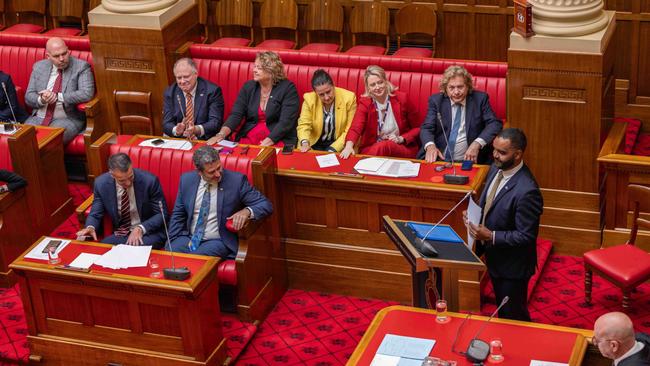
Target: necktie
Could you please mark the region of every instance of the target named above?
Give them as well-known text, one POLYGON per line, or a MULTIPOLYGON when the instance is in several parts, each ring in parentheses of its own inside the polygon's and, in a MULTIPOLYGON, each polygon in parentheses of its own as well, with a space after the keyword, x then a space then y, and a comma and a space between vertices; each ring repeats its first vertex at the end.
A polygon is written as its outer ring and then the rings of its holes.
POLYGON ((328 141, 332 139, 333 130, 332 115, 332 114, 326 111, 324 111, 324 119, 325 117, 324 124, 324 132, 322 140, 324 141, 328 141))
POLYGON ((115 232, 115 235, 120 236, 126 236, 130 231, 131 222, 130 211, 130 203, 128 190, 124 188, 121 198, 120 216, 118 228, 115 232))
MULTIPOLYGON (((55 103, 49 104, 47 107, 46 113, 42 123, 43 126, 47 126, 51 123, 56 105, 56 101, 55 103)), ((62 79, 62 70, 58 69, 57 72, 57 76, 54 83, 53 87, 52 92, 58 95, 61 91, 62 79)))
POLYGON ((194 119, 193 100, 192 96, 189 92, 185 94, 186 106, 186 112, 185 116, 186 124, 186 129, 189 129, 193 131, 194 127, 194 119))
POLYGON ((449 145, 447 148, 445 156, 446 160, 451 161, 454 154, 456 141, 458 136, 459 128, 461 123, 462 107, 461 103, 455 103, 456 112, 450 133, 449 138, 449 145))
POLYGON ((503 173, 500 169, 494 180, 494 182, 490 190, 486 199, 486 202, 483 211, 483 215, 481 223, 484 225, 487 214, 490 209, 494 199, 496 195, 497 190, 503 178, 503 173))
POLYGON ((210 202, 210 184, 206 182, 206 187, 203 195, 199 212, 195 229, 192 237, 189 244, 190 252, 197 250, 199 246, 204 234, 209 212, 210 202))

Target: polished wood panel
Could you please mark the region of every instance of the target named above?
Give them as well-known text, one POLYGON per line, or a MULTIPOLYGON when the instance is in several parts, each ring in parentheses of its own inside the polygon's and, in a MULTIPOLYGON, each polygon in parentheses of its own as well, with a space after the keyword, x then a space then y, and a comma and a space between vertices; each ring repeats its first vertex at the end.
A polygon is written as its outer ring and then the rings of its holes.
MULTIPOLYGON (((253 30, 253 4, 251 0, 223 0, 217 2, 215 8, 216 20, 216 24, 218 31, 218 38, 224 37, 224 27, 229 26, 239 26, 248 28, 250 33, 246 36, 252 41, 254 39, 253 30)), ((243 36, 241 35, 234 34, 237 36, 243 36)))
POLYGON ((350 14, 349 23, 350 31, 352 34, 352 46, 359 44, 368 44, 365 42, 360 42, 358 38, 360 34, 374 34, 384 36, 385 40, 385 46, 388 50, 389 42, 390 14, 388 8, 383 4, 379 2, 357 2, 354 6, 350 14))
POLYGON ((432 37, 432 46, 433 54, 435 56, 437 28, 437 15, 432 6, 412 3, 410 4, 406 4, 401 8, 398 11, 395 18, 395 28, 397 35, 397 48, 401 47, 402 38, 410 34, 425 34, 432 37))
POLYGON ((114 93, 115 109, 118 116, 118 134, 141 134, 154 135, 153 115, 151 107, 151 92, 142 92, 115 90, 114 93))
POLYGON ((49 0, 49 13, 52 19, 53 25, 55 28, 60 26, 60 21, 77 21, 81 26, 82 34, 85 34, 87 25, 86 16, 88 10, 84 1, 74 0, 49 0))
POLYGON ((306 39, 307 44, 311 43, 311 33, 317 31, 326 31, 336 33, 339 39, 340 51, 343 45, 344 8, 338 0, 313 0, 307 4, 307 7, 304 14, 305 21, 306 39))
POLYGON ((275 28, 280 28, 290 30, 294 32, 293 40, 298 44, 298 34, 297 30, 298 24, 298 8, 296 2, 293 0, 267 0, 262 3, 260 11, 260 26, 262 29, 262 38, 263 40, 276 38, 269 36, 269 30, 275 28))

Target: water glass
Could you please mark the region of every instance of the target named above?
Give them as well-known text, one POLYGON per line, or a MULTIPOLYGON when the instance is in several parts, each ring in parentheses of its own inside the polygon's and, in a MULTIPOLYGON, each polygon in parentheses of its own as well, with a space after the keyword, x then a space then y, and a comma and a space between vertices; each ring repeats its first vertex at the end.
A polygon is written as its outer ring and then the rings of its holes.
POLYGON ((150 275, 151 278, 161 278, 160 266, 159 265, 158 259, 155 257, 150 257, 148 263, 150 270, 151 270, 150 275))
POLYGON ((48 249, 48 263, 51 264, 55 265, 60 263, 62 261, 61 260, 56 250, 57 250, 57 246, 50 246, 48 249))
POLYGON ((447 301, 443 299, 439 299, 436 303, 436 310, 437 314, 436 318, 436 322, 441 323, 446 323, 452 320, 448 317, 447 312, 447 301))
POLYGON ((497 338, 490 341, 490 349, 489 362, 492 363, 499 363, 503 362, 504 359, 503 354, 503 348, 502 341, 497 338))
POLYGON ((422 363, 421 366, 439 366, 440 362, 441 362, 440 358, 428 356, 428 357, 425 358, 422 363))

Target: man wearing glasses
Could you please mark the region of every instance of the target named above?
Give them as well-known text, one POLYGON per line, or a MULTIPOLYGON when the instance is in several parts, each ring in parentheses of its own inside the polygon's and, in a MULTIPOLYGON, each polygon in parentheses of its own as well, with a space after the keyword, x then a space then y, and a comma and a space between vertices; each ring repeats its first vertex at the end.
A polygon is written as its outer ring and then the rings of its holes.
POLYGON ((593 345, 597 347, 602 355, 607 358, 614 360, 613 366, 650 366, 650 336, 641 332, 635 336, 632 320, 625 314, 620 312, 611 312, 603 315, 598 318, 594 325, 594 335, 592 339, 593 345))

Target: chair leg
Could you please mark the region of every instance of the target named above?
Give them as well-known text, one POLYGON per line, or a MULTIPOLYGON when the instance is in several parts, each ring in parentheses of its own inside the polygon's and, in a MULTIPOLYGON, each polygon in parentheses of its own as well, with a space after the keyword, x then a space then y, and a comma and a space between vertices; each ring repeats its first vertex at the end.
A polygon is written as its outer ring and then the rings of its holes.
POLYGON ((623 290, 623 294, 622 307, 625 309, 629 308, 630 300, 630 290, 623 290))
POLYGON ((592 288, 592 271, 588 269, 585 269, 585 302, 590 305, 592 298, 591 300, 592 288))

